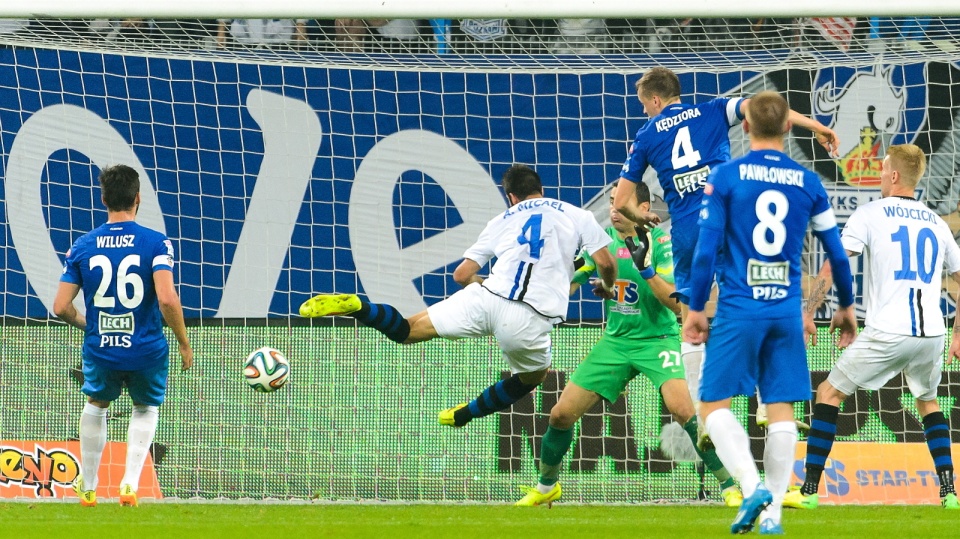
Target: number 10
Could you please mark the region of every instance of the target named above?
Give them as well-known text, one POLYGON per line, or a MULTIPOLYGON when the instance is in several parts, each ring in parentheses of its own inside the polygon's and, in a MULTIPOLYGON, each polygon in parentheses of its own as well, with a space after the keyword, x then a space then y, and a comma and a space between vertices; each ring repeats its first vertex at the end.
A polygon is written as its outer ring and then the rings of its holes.
POLYGON ((900 243, 900 249, 902 258, 900 270, 895 271, 894 280, 916 280, 918 276, 923 283, 930 284, 934 275, 934 268, 938 255, 939 247, 934 232, 929 228, 922 228, 917 235, 916 250, 917 270, 912 269, 913 264, 909 231, 906 226, 901 226, 891 237, 892 241, 900 243), (926 267, 926 254, 928 241, 932 250, 930 258, 930 268, 926 267))

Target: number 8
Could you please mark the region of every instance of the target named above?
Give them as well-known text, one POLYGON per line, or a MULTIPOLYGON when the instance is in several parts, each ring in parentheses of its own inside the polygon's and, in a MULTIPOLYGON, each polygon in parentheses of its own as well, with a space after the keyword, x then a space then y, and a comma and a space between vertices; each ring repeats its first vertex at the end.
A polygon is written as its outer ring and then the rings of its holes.
POLYGON ((758 254, 769 256, 774 256, 781 253, 786 239, 786 228, 783 223, 788 213, 789 207, 789 201, 781 191, 769 190, 761 193, 756 202, 756 214, 759 221, 753 231, 753 245, 758 254), (773 236, 772 241, 767 241, 767 231, 771 232, 773 236), (774 205, 774 212, 770 213, 770 205, 774 205))

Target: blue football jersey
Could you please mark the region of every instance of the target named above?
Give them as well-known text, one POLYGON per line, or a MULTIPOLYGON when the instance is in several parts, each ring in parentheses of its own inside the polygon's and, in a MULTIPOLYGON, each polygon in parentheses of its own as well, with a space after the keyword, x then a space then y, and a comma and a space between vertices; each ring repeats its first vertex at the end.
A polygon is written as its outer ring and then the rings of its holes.
POLYGON ((140 370, 154 367, 167 360, 169 352, 168 343, 162 331, 162 322, 153 277, 155 270, 173 270, 173 246, 165 235, 130 221, 105 224, 80 237, 68 251, 61 281, 80 285, 84 295, 87 323, 82 353, 98 365, 116 370, 140 370))
POLYGON ((795 162, 782 152, 771 150, 757 150, 715 168, 709 177, 699 221, 701 227, 722 231, 723 238, 722 249, 724 254, 716 270, 720 291, 718 302, 718 315, 731 309, 755 312, 762 306, 765 318, 798 317, 801 311, 801 255, 808 224, 818 231, 835 228, 835 218, 826 193, 818 175, 795 162))
POLYGON ((703 188, 706 184, 708 174, 716 166, 730 159, 729 128, 743 119, 740 110, 742 98, 718 98, 696 105, 674 104, 667 107, 658 115, 645 123, 638 131, 620 175, 625 178, 636 183, 640 182, 648 165, 655 168, 671 218, 676 219, 699 212, 703 188))

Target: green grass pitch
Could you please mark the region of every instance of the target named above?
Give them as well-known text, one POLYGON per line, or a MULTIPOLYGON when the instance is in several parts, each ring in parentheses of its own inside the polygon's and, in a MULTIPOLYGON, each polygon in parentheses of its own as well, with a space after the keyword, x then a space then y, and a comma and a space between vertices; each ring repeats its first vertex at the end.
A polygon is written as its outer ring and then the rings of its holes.
MULTIPOLYGON (((83 508, 75 504, 53 503, 0 503, 0 538, 9 539, 88 537, 138 539, 202 539, 366 537, 382 539, 428 538, 574 538, 597 539, 620 538, 641 539, 662 537, 671 539, 729 537, 729 525, 736 511, 718 506, 579 506, 558 504, 552 508, 517 508, 507 505, 373 505, 196 504, 146 503, 135 509, 102 502, 97 508, 83 508)), ((823 507, 814 511, 786 511, 783 523, 787 537, 824 539, 845 538, 923 538, 957 537, 960 512, 946 511, 938 507, 872 506, 823 507)))

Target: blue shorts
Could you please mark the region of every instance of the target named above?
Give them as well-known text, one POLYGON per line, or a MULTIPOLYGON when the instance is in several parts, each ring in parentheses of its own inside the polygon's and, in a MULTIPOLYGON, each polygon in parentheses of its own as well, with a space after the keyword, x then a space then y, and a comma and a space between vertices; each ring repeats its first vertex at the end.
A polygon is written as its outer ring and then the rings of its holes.
POLYGON ((87 358, 83 358, 83 369, 84 383, 82 387, 82 392, 95 400, 111 402, 120 397, 122 387, 126 385, 129 394, 134 403, 151 406, 160 406, 164 401, 168 371, 168 361, 163 361, 159 366, 137 371, 121 371, 99 366, 87 358))
POLYGON ((796 317, 775 319, 742 318, 732 319, 719 317, 714 320, 705 349, 699 395, 702 402, 714 402, 740 395, 752 396, 757 388, 764 403, 789 403, 811 400, 812 392, 800 313, 796 317))
POLYGON ((683 303, 688 303, 691 267, 695 249, 699 234, 698 213, 672 221, 670 232, 672 244, 674 270, 674 283, 683 303))

